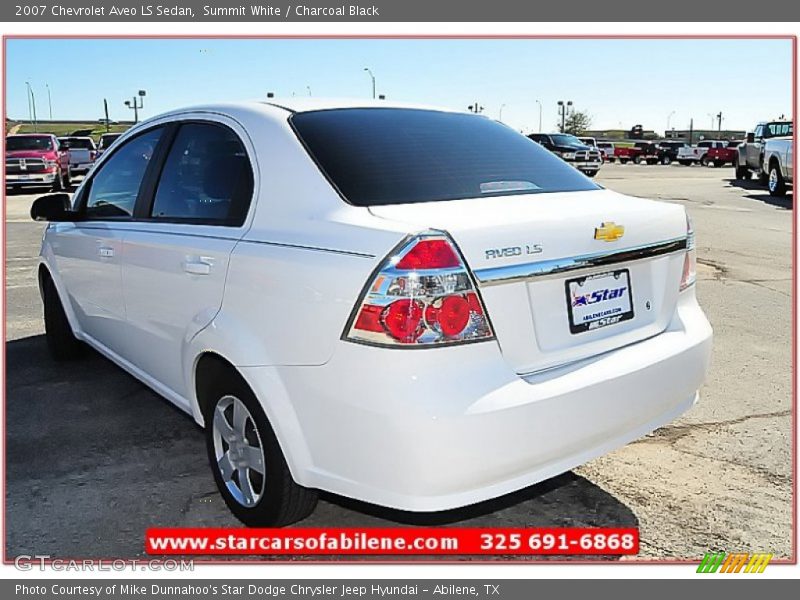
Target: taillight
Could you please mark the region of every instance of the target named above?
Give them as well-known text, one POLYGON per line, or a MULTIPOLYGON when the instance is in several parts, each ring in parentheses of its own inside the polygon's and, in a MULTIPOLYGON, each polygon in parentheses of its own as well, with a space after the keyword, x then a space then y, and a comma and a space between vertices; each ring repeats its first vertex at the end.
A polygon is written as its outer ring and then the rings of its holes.
POLYGON ((485 309, 467 267, 450 238, 445 233, 424 233, 411 239, 387 257, 362 294, 355 308, 344 336, 346 340, 385 346, 422 347, 494 339, 485 309))
POLYGON ((680 286, 680 291, 685 290, 696 282, 696 253, 695 236, 691 219, 687 213, 686 217, 687 225, 687 249, 684 260, 683 269, 680 286))

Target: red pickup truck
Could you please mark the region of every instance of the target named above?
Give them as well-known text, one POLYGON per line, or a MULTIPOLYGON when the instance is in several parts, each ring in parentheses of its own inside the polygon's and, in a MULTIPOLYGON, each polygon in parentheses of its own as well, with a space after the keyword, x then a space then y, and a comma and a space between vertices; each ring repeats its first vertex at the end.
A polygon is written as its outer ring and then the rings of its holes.
POLYGON ((724 147, 713 147, 709 149, 704 157, 705 165, 711 164, 715 167, 721 167, 727 163, 734 164, 738 153, 737 147, 742 143, 741 139, 736 141, 731 141, 724 147))
POLYGON ((57 191, 68 189, 70 185, 70 173, 68 153, 60 147, 56 137, 51 134, 21 134, 6 136, 5 175, 7 188, 16 189, 24 187, 46 187, 57 191))

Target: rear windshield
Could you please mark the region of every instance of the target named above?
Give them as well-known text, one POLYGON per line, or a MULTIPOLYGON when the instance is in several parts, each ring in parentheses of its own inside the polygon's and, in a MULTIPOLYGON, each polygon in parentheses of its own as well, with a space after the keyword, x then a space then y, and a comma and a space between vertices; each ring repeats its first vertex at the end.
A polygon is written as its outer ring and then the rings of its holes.
POLYGON ((770 137, 787 136, 793 135, 793 122, 770 122, 764 129, 764 137, 766 138, 770 137))
POLYGON ((63 148, 70 149, 94 149, 94 143, 91 139, 71 138, 59 138, 59 142, 60 142, 63 148))
POLYGON ((368 108, 313 111, 292 115, 291 122, 301 140, 326 176, 348 202, 360 206, 415 203, 507 195, 590 190, 601 188, 537 143, 501 124, 484 117, 455 113, 410 109, 368 108))
POLYGON ((53 150, 52 138, 48 136, 21 136, 17 137, 6 137, 6 151, 45 150, 53 150))
POLYGON ((113 142, 121 136, 121 134, 114 134, 110 135, 105 135, 101 136, 99 143, 99 147, 104 149, 111 145, 113 142))

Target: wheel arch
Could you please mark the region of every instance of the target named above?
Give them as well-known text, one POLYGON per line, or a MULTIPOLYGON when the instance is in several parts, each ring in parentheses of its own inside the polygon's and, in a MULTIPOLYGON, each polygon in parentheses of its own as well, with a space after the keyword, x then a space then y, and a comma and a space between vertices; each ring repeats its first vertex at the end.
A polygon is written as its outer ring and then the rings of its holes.
POLYGON ((205 349, 194 357, 192 362, 190 406, 193 417, 200 426, 205 426, 207 416, 213 402, 212 385, 217 377, 240 377, 253 393, 272 427, 293 479, 301 485, 312 486, 312 462, 309 448, 302 428, 293 405, 276 367, 246 367, 238 366, 227 356, 215 350, 205 349))

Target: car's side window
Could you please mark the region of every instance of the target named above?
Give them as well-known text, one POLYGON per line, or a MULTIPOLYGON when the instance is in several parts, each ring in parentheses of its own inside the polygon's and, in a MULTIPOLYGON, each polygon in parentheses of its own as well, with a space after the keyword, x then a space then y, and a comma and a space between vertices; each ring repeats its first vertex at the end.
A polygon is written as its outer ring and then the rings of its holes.
POLYGON ((83 215, 88 219, 116 219, 132 217, 140 187, 148 165, 164 128, 156 128, 131 139, 115 151, 93 176, 90 182, 83 215))
POLYGON ((253 171, 244 146, 238 136, 228 127, 212 123, 188 122, 180 126, 165 161, 156 190, 150 217, 154 220, 163 220, 201 224, 239 226, 243 224, 253 193, 253 171))

